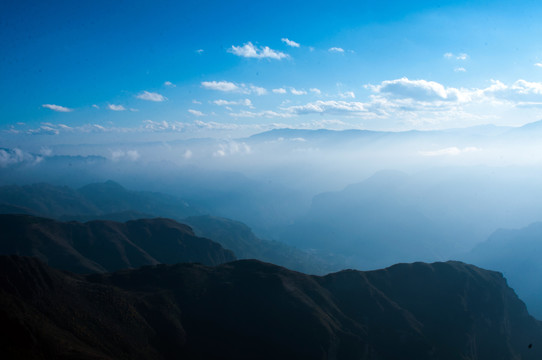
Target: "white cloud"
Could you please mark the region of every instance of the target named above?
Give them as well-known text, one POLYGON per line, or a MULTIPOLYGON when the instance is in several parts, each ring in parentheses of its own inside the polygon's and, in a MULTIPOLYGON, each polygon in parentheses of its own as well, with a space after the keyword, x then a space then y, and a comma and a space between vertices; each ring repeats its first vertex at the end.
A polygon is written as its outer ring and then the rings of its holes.
POLYGON ((250 41, 242 46, 233 46, 227 51, 241 57, 250 58, 256 58, 260 59, 265 58, 280 60, 290 56, 282 52, 271 49, 267 46, 259 48, 255 47, 250 41))
POLYGON ((453 69, 455 70, 453 71, 458 72, 466 72, 467 70, 463 67, 457 67, 453 69))
POLYGON ((204 116, 205 114, 200 111, 192 109, 189 109, 188 112, 196 116, 204 116))
POLYGON ((300 47, 300 44, 294 41, 290 40, 287 38, 282 38, 281 41, 286 43, 288 46, 298 48, 300 47))
POLYGON ((348 92, 341 93, 338 95, 342 98, 355 98, 355 93, 351 91, 346 91, 348 92))
POLYGON ((339 47, 332 47, 328 49, 329 52, 344 53, 344 49, 339 47))
POLYGON ((183 156, 185 159, 189 159, 192 158, 193 154, 191 150, 189 149, 188 149, 184 152, 183 156))
POLYGON ((474 147, 468 147, 461 149, 457 147, 447 147, 449 148, 445 148, 431 151, 420 151, 419 154, 423 156, 456 156, 465 153, 466 153, 478 151, 481 149, 474 147))
POLYGON ((261 117, 270 118, 288 118, 294 115, 289 112, 284 112, 282 113, 269 110, 262 111, 258 112, 253 112, 244 110, 237 113, 230 113, 229 115, 233 117, 250 118, 257 118, 261 117))
POLYGON ((17 148, 9 149, 4 149, 0 148, 0 168, 4 168, 8 166, 17 164, 22 163, 26 163, 34 165, 42 161, 45 155, 43 156, 35 155, 17 148))
POLYGON ((293 95, 303 95, 307 94, 307 92, 303 90, 298 90, 294 88, 291 88, 290 90, 293 95))
POLYGON ((237 101, 229 101, 221 99, 217 99, 219 100, 214 100, 213 103, 219 106, 242 105, 240 106, 243 106, 252 107, 252 103, 250 99, 244 99, 237 101))
POLYGON ((249 145, 243 142, 231 141, 227 143, 219 144, 219 148, 212 155, 216 157, 221 157, 233 155, 238 154, 250 154, 252 151, 249 145))
POLYGON ((465 53, 463 53, 457 54, 457 55, 450 52, 448 52, 443 55, 443 56, 448 59, 463 60, 467 60, 469 57, 469 55, 465 53))
POLYGON ((235 105, 238 103, 234 101, 230 101, 219 99, 218 100, 214 100, 213 103, 219 106, 224 106, 235 105))
POLYGON ((542 62, 538 62, 540 63, 535 63, 534 66, 539 67, 541 67, 542 69, 542 62))
POLYGON ((367 105, 361 102, 357 102, 335 101, 334 100, 326 101, 318 100, 318 101, 309 103, 305 105, 297 106, 290 106, 287 110, 296 114, 323 113, 327 113, 354 112, 358 113, 367 112, 367 105))
POLYGON ((373 91, 393 98, 412 99, 418 101, 433 101, 437 100, 442 101, 454 101, 459 100, 468 101, 468 94, 455 88, 446 88, 441 84, 433 81, 421 80, 410 80, 405 77, 400 79, 382 81, 381 85, 371 87, 373 91))
POLYGON ((130 150, 126 151, 122 150, 113 150, 115 151, 111 151, 111 160, 116 161, 124 160, 125 159, 131 161, 135 161, 139 159, 140 155, 137 150, 130 150))
POLYGON ((123 105, 109 104, 108 107, 110 110, 117 111, 125 111, 126 109, 123 105))
POLYGON ((214 90, 226 92, 230 92, 239 91, 240 89, 237 85, 231 82, 225 81, 205 81, 200 84, 204 87, 204 88, 214 90))
POLYGON ((247 84, 236 84, 231 82, 223 81, 207 81, 200 84, 207 89, 220 91, 225 92, 237 92, 245 94, 249 94, 253 93, 259 95, 263 95, 267 94, 267 90, 265 88, 256 86, 251 84, 245 85, 247 84))
POLYGON ((165 81, 163 85, 169 87, 176 87, 176 85, 169 81, 165 81))
POLYGON ((468 59, 468 55, 466 53, 462 53, 458 55, 457 55, 456 59, 460 60, 464 60, 468 59))
POLYGON ((69 112, 73 111, 73 109, 58 105, 52 104, 43 104, 42 107, 50 109, 57 112, 69 112))
POLYGON ((100 107, 98 105, 94 104, 91 106, 96 109, 99 109, 100 107))
POLYGON ((314 93, 318 95, 322 94, 321 93, 321 91, 317 88, 310 88, 309 90, 314 93))
POLYGON ((194 99, 193 101, 192 99, 192 103, 195 104, 201 104, 203 103, 199 101, 194 99))
POLYGON ((273 89, 272 92, 278 94, 285 94, 287 92, 286 89, 282 88, 276 88, 278 89, 273 89))
POLYGON ((265 88, 252 85, 250 85, 250 91, 256 93, 258 95, 263 95, 267 94, 267 90, 265 88))
POLYGON ((143 91, 143 92, 137 95, 136 98, 148 101, 158 102, 162 102, 168 99, 164 96, 158 93, 153 92, 143 91))
POLYGON ((202 49, 198 49, 194 51, 197 52, 195 53, 201 54, 205 51, 202 49))

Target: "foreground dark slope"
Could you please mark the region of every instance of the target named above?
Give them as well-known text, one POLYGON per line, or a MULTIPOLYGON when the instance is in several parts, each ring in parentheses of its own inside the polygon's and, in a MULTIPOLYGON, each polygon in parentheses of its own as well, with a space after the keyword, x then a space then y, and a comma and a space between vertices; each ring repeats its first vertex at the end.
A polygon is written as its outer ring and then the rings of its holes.
POLYGON ((108 221, 93 221, 85 223, 73 222, 59 222, 54 220, 26 215, 0 215, 0 229, 2 233, 0 240, 0 254, 13 254, 29 256, 36 256, 53 267, 78 273, 102 272, 162 263, 197 262, 209 265, 215 265, 234 260, 234 254, 211 240, 195 236, 190 227, 168 219, 146 219, 130 221, 123 223, 108 221))
POLYGON ((81 277, 54 270, 32 258, 0 257, 2 349, 10 357, 28 358, 193 359, 488 359, 540 359, 542 355, 542 326, 533 319, 500 274, 457 262, 401 264, 383 270, 364 272, 348 270, 322 277, 305 275, 270 264, 247 260, 211 267, 195 264, 162 265, 108 274, 97 274, 81 277))

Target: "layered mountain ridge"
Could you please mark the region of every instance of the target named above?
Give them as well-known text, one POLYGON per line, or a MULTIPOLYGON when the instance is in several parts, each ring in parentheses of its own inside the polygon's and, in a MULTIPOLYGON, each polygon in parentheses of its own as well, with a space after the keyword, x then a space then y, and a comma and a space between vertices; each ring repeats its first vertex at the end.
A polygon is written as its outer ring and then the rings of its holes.
POLYGON ((160 218, 135 220, 124 223, 109 221, 93 221, 85 223, 75 222, 59 222, 54 220, 26 215, 0 215, 0 227, 2 234, 0 241, 0 253, 30 256, 36 256, 53 267, 78 273, 103 272, 163 263, 197 262, 209 265, 215 265, 234 260, 235 256, 230 250, 224 249, 221 245, 206 238, 197 237, 189 226, 167 219, 160 218))

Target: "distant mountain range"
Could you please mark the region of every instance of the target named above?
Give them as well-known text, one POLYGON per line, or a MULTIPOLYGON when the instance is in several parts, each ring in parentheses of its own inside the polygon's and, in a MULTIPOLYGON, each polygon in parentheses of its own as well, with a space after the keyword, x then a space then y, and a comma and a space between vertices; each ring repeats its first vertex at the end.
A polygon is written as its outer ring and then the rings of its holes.
POLYGON ((538 222, 521 229, 500 229, 493 233, 486 241, 479 244, 467 254, 462 256, 462 260, 487 268, 497 270, 503 273, 517 293, 527 305, 530 313, 540 319, 542 318, 542 263, 541 259, 542 249, 542 223, 538 222))
POLYGON ((1 256, 0 261, 0 318, 2 354, 7 358, 104 359, 361 359, 373 360, 396 359, 540 359, 542 355, 542 324, 529 316, 524 305, 517 297, 500 274, 457 262, 400 264, 383 270, 364 272, 348 270, 321 277, 306 275, 254 260, 238 261, 214 267, 194 264, 160 265, 108 274, 78 276, 55 270, 32 258, 1 256))
POLYGON ((162 217, 177 218, 201 214, 200 210, 194 208, 180 198, 159 193, 127 190, 119 184, 112 181, 107 181, 103 183, 93 183, 76 190, 66 186, 57 186, 44 183, 21 186, 13 185, 0 187, 0 205, 5 206, 15 206, 39 216, 67 219, 78 216, 100 216, 125 212, 136 212, 140 214, 151 214, 162 217))
POLYGON ((22 186, 0 186, 0 214, 25 214, 56 219, 63 221, 80 221, 107 220, 121 222, 159 217, 170 218, 193 227, 195 235, 213 240, 230 250, 240 259, 252 258, 274 263, 295 270, 316 274, 322 274, 339 269, 315 256, 280 242, 260 239, 243 223, 215 216, 201 215, 201 211, 180 198, 159 193, 131 191, 112 181, 101 183, 93 183, 76 190, 69 187, 46 184, 37 184, 22 186))

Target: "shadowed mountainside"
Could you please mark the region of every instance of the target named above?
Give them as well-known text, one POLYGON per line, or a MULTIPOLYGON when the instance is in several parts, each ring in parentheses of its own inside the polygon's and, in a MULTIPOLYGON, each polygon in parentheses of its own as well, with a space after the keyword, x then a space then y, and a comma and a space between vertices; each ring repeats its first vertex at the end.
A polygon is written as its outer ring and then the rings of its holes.
POLYGON ((85 223, 73 222, 59 222, 54 220, 26 215, 0 215, 0 227, 2 234, 0 241, 0 253, 30 256, 36 256, 53 267, 78 273, 113 271, 126 268, 131 268, 162 263, 197 262, 209 265, 215 265, 234 260, 235 256, 231 251, 208 239, 197 237, 187 225, 180 224, 172 220, 159 218, 129 221, 125 223, 109 221, 94 221, 85 223))
POLYGON ((383 270, 364 272, 348 270, 321 277, 306 275, 254 260, 238 261, 214 267, 192 264, 160 265, 108 274, 95 274, 84 277, 72 275, 52 269, 35 259, 12 256, 0 257, 1 323, 5 335, 1 339, 4 353, 11 357, 40 358, 170 359, 177 358, 208 359, 230 358, 291 359, 539 359, 542 355, 542 325, 528 314, 524 305, 507 285, 501 274, 458 262, 399 264, 383 270))

